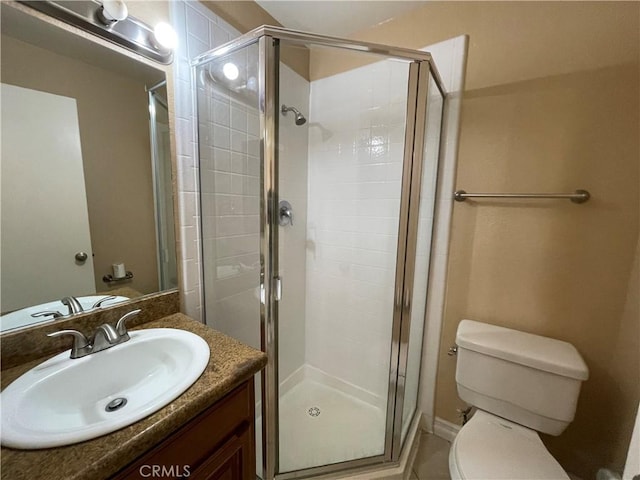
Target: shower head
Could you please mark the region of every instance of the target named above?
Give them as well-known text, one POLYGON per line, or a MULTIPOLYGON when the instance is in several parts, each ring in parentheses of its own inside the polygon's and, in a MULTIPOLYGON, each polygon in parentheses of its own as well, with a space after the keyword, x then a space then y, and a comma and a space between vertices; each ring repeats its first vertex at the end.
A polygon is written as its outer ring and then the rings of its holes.
POLYGON ((303 114, 299 112, 296 108, 292 107, 287 107, 287 106, 283 104, 281 108, 281 111, 284 116, 288 111, 292 111, 295 115, 295 124, 299 126, 300 126, 306 123, 306 119, 303 114))

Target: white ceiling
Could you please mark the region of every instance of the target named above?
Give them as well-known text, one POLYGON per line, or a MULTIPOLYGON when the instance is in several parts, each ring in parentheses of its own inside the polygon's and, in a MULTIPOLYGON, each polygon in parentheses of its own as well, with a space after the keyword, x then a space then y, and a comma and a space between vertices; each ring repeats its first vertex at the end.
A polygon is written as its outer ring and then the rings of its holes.
POLYGON ((345 0, 339 1, 327 0, 256 0, 259 5, 287 28, 334 36, 345 36, 362 29, 379 24, 424 5, 427 1, 383 1, 345 0))

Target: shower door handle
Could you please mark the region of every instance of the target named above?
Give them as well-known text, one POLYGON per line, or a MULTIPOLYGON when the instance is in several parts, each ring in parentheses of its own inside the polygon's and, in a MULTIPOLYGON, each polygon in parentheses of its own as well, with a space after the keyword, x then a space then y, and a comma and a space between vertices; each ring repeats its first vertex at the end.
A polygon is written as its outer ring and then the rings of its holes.
POLYGON ((278 219, 279 225, 282 226, 290 225, 293 226, 293 213, 291 204, 288 201, 284 200, 279 203, 278 219))
POLYGON ((405 292, 405 298, 403 307, 407 312, 410 311, 411 305, 411 292, 408 288, 405 292))
POLYGON ((282 297, 282 281, 281 277, 277 276, 278 277, 274 277, 274 296, 276 301, 280 301, 282 297))
POLYGON ((396 308, 400 310, 402 309, 402 289, 398 288, 396 290, 395 299, 395 303, 394 308, 396 308))
POLYGON ((403 289, 397 289, 395 297, 395 307, 402 310, 403 309, 407 311, 411 308, 411 293, 408 289, 404 291, 404 302, 403 299, 403 289))

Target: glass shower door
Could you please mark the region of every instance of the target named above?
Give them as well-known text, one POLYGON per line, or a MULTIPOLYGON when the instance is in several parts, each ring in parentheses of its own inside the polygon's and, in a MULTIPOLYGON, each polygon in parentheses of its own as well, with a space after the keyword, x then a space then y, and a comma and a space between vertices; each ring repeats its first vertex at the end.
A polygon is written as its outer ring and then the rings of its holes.
MULTIPOLYGON (((259 55, 258 43, 253 43, 223 55, 215 56, 195 68, 193 82, 197 92, 197 103, 202 257, 204 313, 206 324, 257 349, 262 349, 261 302, 261 235, 262 161, 260 152, 259 55)), ((258 373, 255 377, 257 473, 262 477, 262 410, 261 377, 258 373)))
POLYGON ((414 251, 408 253, 407 259, 414 258, 412 269, 408 268, 407 273, 411 278, 405 281, 405 289, 411 288, 410 312, 407 319, 403 323, 402 337, 407 346, 407 361, 405 371, 405 385, 402 408, 395 411, 402 423, 395 428, 401 432, 400 445, 404 445, 417 405, 427 299, 430 258, 434 217, 442 120, 444 104, 444 95, 439 89, 426 63, 423 63, 419 80, 427 87, 422 90, 426 95, 426 100, 418 98, 418 114, 426 117, 424 131, 416 135, 416 150, 420 150, 422 161, 419 165, 414 165, 415 178, 412 183, 412 203, 409 222, 413 226, 414 232, 408 248, 414 251))
POLYGON ((278 131, 278 271, 282 281, 282 297, 278 303, 277 348, 278 424, 278 473, 312 469, 319 474, 326 465, 384 457, 388 432, 388 407, 392 409, 396 386, 389 382, 395 353, 392 346, 399 227, 400 223, 409 78, 409 63, 363 53, 313 46, 295 46, 282 40, 279 67, 279 100, 276 106, 278 131), (311 62, 320 55, 330 63, 334 54, 349 66, 333 75, 310 80, 296 70, 292 49, 310 54, 311 62))
POLYGON ((397 460, 416 406, 424 312, 429 256, 437 153, 442 107, 429 85, 427 54, 400 49, 354 45, 324 37, 266 27, 195 59, 193 83, 197 98, 204 316, 208 325, 267 353, 269 360, 262 376, 256 378, 257 473, 264 478, 290 479, 397 460))

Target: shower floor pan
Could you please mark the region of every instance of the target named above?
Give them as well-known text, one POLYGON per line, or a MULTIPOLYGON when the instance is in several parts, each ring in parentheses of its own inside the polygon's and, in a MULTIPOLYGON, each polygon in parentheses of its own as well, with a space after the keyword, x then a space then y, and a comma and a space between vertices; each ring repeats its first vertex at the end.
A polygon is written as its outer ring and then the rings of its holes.
POLYGON ((280 472, 286 472, 378 455, 384 453, 384 436, 386 413, 383 409, 315 380, 305 378, 282 396, 280 402, 280 472))

